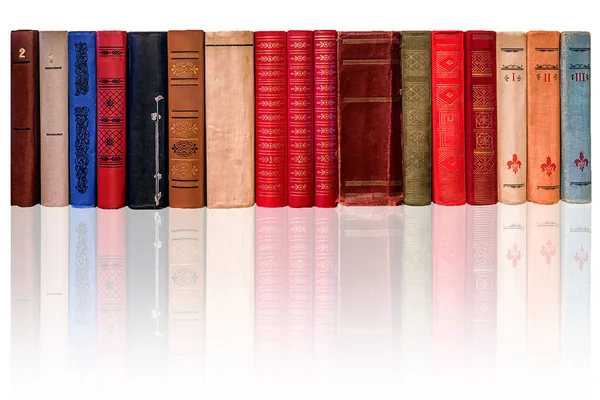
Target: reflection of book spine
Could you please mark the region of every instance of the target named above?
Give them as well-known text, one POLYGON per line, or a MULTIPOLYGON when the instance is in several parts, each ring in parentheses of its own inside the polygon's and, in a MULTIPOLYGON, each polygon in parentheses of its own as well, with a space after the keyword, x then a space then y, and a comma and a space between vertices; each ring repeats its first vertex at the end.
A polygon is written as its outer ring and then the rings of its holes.
POLYGON ((70 208, 70 237, 69 282, 69 313, 70 353, 71 359, 74 363, 72 370, 76 373, 83 373, 89 366, 93 359, 95 347, 96 329, 96 224, 96 208, 70 208))
POLYGON ((527 263, 526 204, 510 206, 498 203, 498 216, 497 233, 498 237, 497 256, 497 355, 499 362, 518 363, 524 361, 526 352, 527 274, 527 263))
POLYGON ((31 379, 36 376, 39 362, 40 274, 40 206, 23 208, 19 207, 11 207, 11 342, 12 366, 15 376, 31 379))
POLYGON ((128 210, 126 216, 127 298, 127 358, 128 372, 133 375, 148 375, 158 378, 163 377, 165 372, 167 347, 166 339, 167 327, 168 257, 168 209, 160 210, 128 210))
POLYGON ((337 299, 338 269, 338 220, 336 208, 314 208, 314 244, 313 248, 314 254, 314 348, 317 367, 321 366, 325 367, 330 366, 334 359, 337 346, 337 299))
POLYGON ((205 326, 204 322, 205 300, 205 225, 206 213, 205 209, 179 209, 169 208, 169 301, 168 310, 169 314, 168 327, 169 376, 176 377, 180 376, 195 377, 203 376, 204 364, 204 340, 205 326))
POLYGON ((41 211, 40 282, 40 352, 42 375, 65 372, 68 364, 69 316, 69 207, 42 207, 41 211))
POLYGON ((404 206, 404 237, 402 249, 402 264, 400 293, 401 297, 400 305, 402 349, 402 364, 413 366, 418 362, 428 363, 431 350, 431 326, 432 306, 431 302, 432 290, 432 265, 431 218, 432 206, 404 206))
POLYGON ((117 375, 123 373, 125 368, 126 332, 127 317, 126 308, 126 283, 125 234, 125 209, 110 210, 98 209, 97 222, 97 329, 98 357, 101 366, 108 367, 117 375))
POLYGON ((269 208, 257 207, 255 231, 256 238, 255 249, 255 343, 257 362, 259 366, 268 365, 279 367, 284 358, 287 307, 287 247, 288 241, 287 236, 288 210, 284 208, 269 208))
POLYGON ((232 376, 239 374, 247 374, 253 367, 254 349, 254 208, 224 209, 207 209, 207 252, 206 271, 206 331, 205 338, 206 378, 214 383, 222 378, 227 380, 222 383, 230 385, 232 376))
POLYGON ((288 212, 287 225, 288 232, 287 237, 287 293, 287 345, 290 353, 289 358, 293 359, 301 365, 310 360, 310 356, 313 352, 313 303, 314 299, 313 284, 313 208, 289 208, 288 212))
POLYGON ((557 362, 559 357, 560 335, 560 245, 559 204, 543 205, 528 203, 527 208, 527 351, 530 361, 537 362, 557 362))
POLYGON ((387 208, 381 207, 358 208, 352 207, 341 207, 340 212, 340 247, 338 336, 341 361, 354 362, 357 356, 370 361, 381 363, 388 361, 390 357, 391 345, 389 254, 389 226, 387 208), (365 356, 367 350, 369 355, 365 356))
POLYGON ((481 362, 487 367, 491 366, 496 348, 496 289, 497 285, 496 270, 496 252, 497 244, 496 229, 497 209, 495 205, 476 207, 467 205, 466 272, 466 310, 467 318, 465 322, 468 330, 469 341, 468 345, 472 360, 476 365, 481 362))
POLYGON ((591 346, 590 329, 590 298, 591 272, 591 204, 575 204, 561 203, 561 315, 560 319, 561 327, 561 363, 571 366, 585 367, 589 366, 591 346))
POLYGON ((432 223, 432 239, 433 277, 432 288, 433 310, 432 335, 434 356, 445 363, 456 365, 462 360, 465 342, 465 328, 464 324, 465 304, 465 207, 456 207, 440 206, 436 204, 433 208, 432 223))
POLYGON ((401 332, 402 324, 402 294, 401 287, 402 283, 403 261, 403 246, 404 240, 403 233, 404 207, 389 207, 388 212, 389 240, 389 265, 390 299, 390 319, 392 339, 392 357, 395 363, 401 360, 401 356, 402 336, 401 332))

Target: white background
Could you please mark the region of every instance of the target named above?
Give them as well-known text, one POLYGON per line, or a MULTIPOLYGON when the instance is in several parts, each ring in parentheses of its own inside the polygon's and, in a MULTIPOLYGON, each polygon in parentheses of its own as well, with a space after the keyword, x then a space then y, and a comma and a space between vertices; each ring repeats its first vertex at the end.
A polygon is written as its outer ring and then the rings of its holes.
MULTIPOLYGON (((137 1, 116 0, 72 1, 5 0, 3 4, 1 16, 4 30, 1 42, 4 61, 0 65, 2 69, 3 91, 1 98, 5 130, 0 148, 0 162, 4 167, 0 176, 2 236, 0 252, 5 257, 0 269, 0 399, 9 398, 10 358, 10 102, 10 29, 62 30, 152 30, 165 31, 171 29, 244 30, 334 29, 339 30, 411 30, 415 29, 438 30, 452 29, 457 30, 482 29, 499 31, 556 30, 586 30, 592 32, 592 42, 595 43, 594 26, 599 24, 593 1, 470 1, 384 0, 340 1, 309 0, 289 1, 261 1, 257 0, 237 1, 168 0, 158 1, 145 0, 137 1)), ((592 269, 592 295, 591 338, 599 338, 600 290, 600 274, 592 269)), ((600 376, 600 355, 598 341, 592 340, 592 376, 600 376)), ((596 67, 598 50, 592 50, 592 64, 596 67)), ((600 154, 595 139, 592 144, 594 156, 600 154)), ((598 219, 593 211, 593 229, 598 230, 598 219)), ((597 115, 597 103, 592 100, 592 115, 597 115)), ((597 81, 592 79, 593 93, 597 93, 597 81)), ((598 199, 598 191, 594 189, 593 198, 598 199)))

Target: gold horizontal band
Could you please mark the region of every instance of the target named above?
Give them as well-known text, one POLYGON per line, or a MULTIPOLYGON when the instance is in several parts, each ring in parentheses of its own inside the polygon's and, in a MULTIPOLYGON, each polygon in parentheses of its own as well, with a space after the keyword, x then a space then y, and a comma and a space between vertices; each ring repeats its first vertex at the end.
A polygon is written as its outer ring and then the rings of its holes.
POLYGON ((344 181, 344 185, 347 186, 398 186, 402 184, 402 182, 400 181, 393 181, 377 180, 374 180, 370 181, 344 181))
POLYGON ((343 65, 395 65, 399 64, 399 59, 352 59, 348 60, 343 60, 343 65))
POLYGON ((395 97, 364 97, 348 98, 344 98, 343 101, 345 103, 380 103, 399 102, 402 98, 398 96, 395 97))

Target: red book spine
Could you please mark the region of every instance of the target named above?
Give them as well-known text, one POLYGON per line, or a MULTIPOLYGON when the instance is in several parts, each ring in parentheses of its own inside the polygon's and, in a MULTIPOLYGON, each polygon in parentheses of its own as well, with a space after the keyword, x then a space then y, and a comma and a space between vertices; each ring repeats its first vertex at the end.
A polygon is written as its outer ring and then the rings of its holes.
POLYGON ((127 33, 123 31, 99 31, 97 35, 97 127, 98 131, 97 144, 98 167, 97 172, 97 195, 99 208, 110 209, 125 207, 125 179, 126 129, 126 55, 127 33))
POLYGON ((287 53, 288 133, 288 206, 293 207, 312 207, 314 202, 313 148, 313 31, 288 31, 287 36, 287 53))
POLYGON ((118 371, 124 371, 125 366, 126 334, 127 321, 126 316, 127 303, 126 282, 126 271, 125 218, 125 209, 118 210, 99 210, 97 218, 97 252, 98 256, 97 271, 97 326, 99 354, 103 365, 118 371))
POLYGON ((496 54, 496 33, 492 31, 467 31, 465 35, 465 119, 466 143, 467 203, 474 205, 490 205, 497 203, 497 141, 496 54))
POLYGON ((314 141, 315 207, 335 207, 338 194, 337 142, 337 31, 323 30, 314 32, 314 141))
POLYGON ((260 207, 284 207, 288 204, 287 177, 287 140, 288 136, 287 105, 287 79, 286 32, 276 32, 266 31, 254 33, 255 49, 255 103, 256 117, 255 121, 256 137, 256 204, 260 207))
POLYGON ((453 31, 438 31, 432 33, 432 60, 435 64, 432 69, 432 89, 434 94, 432 108, 433 119, 432 158, 432 195, 434 203, 444 205, 461 205, 466 203, 465 171, 464 90, 464 67, 463 32, 453 31))

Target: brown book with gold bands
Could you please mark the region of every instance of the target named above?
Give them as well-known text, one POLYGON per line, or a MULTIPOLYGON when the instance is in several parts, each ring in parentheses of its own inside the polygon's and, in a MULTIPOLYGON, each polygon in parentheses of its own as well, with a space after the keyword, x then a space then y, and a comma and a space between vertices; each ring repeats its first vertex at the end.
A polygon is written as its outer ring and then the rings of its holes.
POLYGON ((176 208, 200 208, 205 206, 205 156, 204 99, 204 41, 205 35, 202 30, 185 30, 183 31, 169 31, 167 35, 168 47, 168 67, 169 149, 185 146, 196 146, 198 150, 189 155, 178 152, 169 151, 169 206, 176 208))

